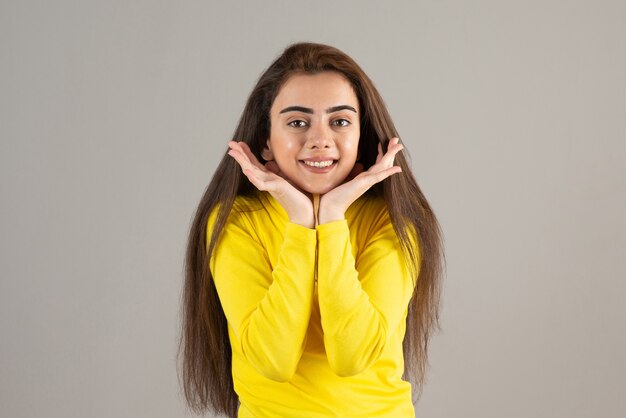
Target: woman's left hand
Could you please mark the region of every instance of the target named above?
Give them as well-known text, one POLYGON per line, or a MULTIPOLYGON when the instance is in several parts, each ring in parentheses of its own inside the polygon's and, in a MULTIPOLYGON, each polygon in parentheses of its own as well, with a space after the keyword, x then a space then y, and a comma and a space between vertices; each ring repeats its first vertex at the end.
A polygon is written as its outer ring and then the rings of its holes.
MULTIPOLYGON (((401 172, 401 167, 393 165, 396 154, 404 148, 399 142, 399 138, 392 138, 389 142, 387 152, 383 155, 381 144, 378 145, 378 155, 375 163, 366 171, 359 173, 350 180, 340 185, 321 196, 318 217, 320 225, 321 224, 343 219, 346 211, 348 207, 371 187, 375 184, 380 182, 392 175, 401 172)), ((352 175, 356 174, 354 169, 352 175)))

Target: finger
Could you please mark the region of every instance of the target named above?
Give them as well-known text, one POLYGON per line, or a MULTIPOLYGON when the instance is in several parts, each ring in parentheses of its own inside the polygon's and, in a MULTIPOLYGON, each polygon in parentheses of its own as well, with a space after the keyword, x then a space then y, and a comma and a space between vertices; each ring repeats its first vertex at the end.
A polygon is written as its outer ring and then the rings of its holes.
POLYGON ((400 144, 400 139, 396 137, 392 138, 391 138, 387 144, 387 152, 388 152, 392 149, 396 148, 398 146, 402 146, 402 144, 400 144))
POLYGON ((371 173, 367 173, 363 178, 364 182, 365 180, 367 185, 368 183, 368 188, 384 180, 394 174, 400 173, 402 171, 401 167, 397 166, 392 166, 392 167, 379 171, 371 173))
POLYGON ((264 183, 258 178, 254 175, 254 171, 251 169, 244 169, 243 172, 244 174, 248 179, 257 189, 262 191, 265 190, 264 185, 264 183))
POLYGON ((263 166, 258 167, 249 161, 248 156, 244 154, 245 153, 236 146, 227 153, 231 156, 238 162, 244 174, 252 184, 260 190, 269 191, 273 191, 279 187, 279 184, 277 175, 267 169, 263 166))
POLYGON ((263 167, 252 153, 249 148, 244 142, 239 142, 231 141, 227 144, 231 147, 231 150, 237 153, 240 157, 238 161, 239 162, 244 160, 248 163, 262 169, 263 167))
POLYGON ((393 166, 394 159, 397 154, 404 149, 403 145, 399 143, 399 138, 392 138, 388 144, 387 153, 384 154, 379 162, 383 167, 387 168, 393 166))
POLYGON ((228 154, 235 158, 240 165, 242 169, 250 168, 254 167, 262 172, 267 172, 266 167, 258 161, 256 157, 251 151, 248 145, 243 142, 238 142, 230 141, 229 145, 231 149, 228 154))
POLYGON ((383 158, 380 162, 370 167, 366 172, 367 173, 371 174, 381 172, 388 169, 395 167, 400 167, 394 165, 394 159, 395 155, 390 154, 383 157, 383 158))
POLYGON ((263 164, 259 162, 257 158, 252 152, 249 147, 245 142, 240 142, 240 146, 244 153, 253 164, 259 168, 264 168, 263 164))
POLYGON ((227 154, 234 158, 241 168, 243 170, 247 169, 248 168, 253 167, 252 163, 249 160, 243 153, 242 151, 237 148, 233 148, 227 152, 227 154))
MULTIPOLYGON (((393 137, 388 141, 387 146, 387 152, 388 152, 396 146, 399 142, 399 138, 395 137, 393 137)), ((376 164, 377 163, 383 158, 386 153, 383 150, 382 146, 382 142, 378 142, 378 155, 376 160, 376 164)))
POLYGON ((387 159, 391 161, 392 163, 395 158, 396 155, 404 149, 404 146, 401 144, 394 144, 390 146, 389 145, 387 153, 383 156, 383 160, 387 159))
POLYGON ((375 164, 379 163, 382 158, 383 155, 382 146, 381 142, 379 142, 377 147, 378 151, 377 157, 375 163, 375 164))
MULTIPOLYGON (((398 138, 394 138, 394 140, 392 143, 391 147, 394 149, 398 149, 398 151, 404 149, 404 145, 400 143, 400 139, 398 138)), ((389 152, 389 149, 388 150, 389 152)))
POLYGON ((280 192, 281 188, 281 183, 284 184, 284 180, 281 178, 270 172, 265 172, 261 171, 255 167, 256 168, 252 168, 244 170, 245 175, 256 188, 262 191, 267 191, 274 194, 280 192))
POLYGON ((401 172, 401 167, 397 166, 394 166, 386 169, 374 172, 365 171, 347 183, 345 183, 343 187, 350 185, 353 185, 347 190, 351 190, 347 193, 356 199, 359 195, 360 196, 376 184, 384 180, 391 175, 401 172))
POLYGON ((268 186, 271 182, 271 177, 268 176, 269 173, 264 172, 253 166, 251 166, 242 170, 244 174, 252 184, 260 190, 269 190, 268 186))
POLYGON ((240 142, 234 141, 229 141, 228 144, 229 148, 233 150, 237 150, 241 151, 241 147, 240 142))

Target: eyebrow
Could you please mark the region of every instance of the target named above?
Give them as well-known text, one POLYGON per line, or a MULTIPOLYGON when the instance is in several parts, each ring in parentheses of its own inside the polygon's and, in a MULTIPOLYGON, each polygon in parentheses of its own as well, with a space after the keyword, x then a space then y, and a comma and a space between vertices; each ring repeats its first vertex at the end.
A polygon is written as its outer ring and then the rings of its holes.
MULTIPOLYGON (((298 111, 304 113, 312 114, 314 113, 313 109, 301 106, 290 106, 281 110, 279 113, 280 114, 292 111, 298 111)), ((355 113, 358 113, 354 107, 347 105, 341 105, 337 106, 331 107, 325 110, 326 114, 336 112, 342 110, 349 110, 355 113)))

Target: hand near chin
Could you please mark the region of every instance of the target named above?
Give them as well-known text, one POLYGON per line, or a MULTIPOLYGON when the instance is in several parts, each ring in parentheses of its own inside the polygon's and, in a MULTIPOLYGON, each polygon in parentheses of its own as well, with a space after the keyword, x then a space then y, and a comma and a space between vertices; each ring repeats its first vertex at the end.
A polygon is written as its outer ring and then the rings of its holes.
POLYGON ((321 197, 318 217, 321 224, 338 220, 344 219, 345 212, 349 206, 375 184, 380 182, 392 175, 401 172, 401 167, 393 165, 396 154, 404 148, 399 142, 399 138, 392 138, 389 143, 387 153, 383 154, 380 143, 378 146, 378 155, 375 164, 370 167, 367 171, 363 171, 363 166, 357 163, 348 177, 348 181, 336 187, 325 194, 321 197))
POLYGON ((275 162, 271 161, 264 165, 260 163, 251 151, 247 144, 240 142, 230 141, 228 144, 230 148, 227 154, 235 159, 240 166, 244 174, 255 187, 260 190, 269 192, 279 203, 284 208, 288 215, 291 222, 310 228, 314 226, 313 208, 310 199, 298 190, 280 175, 280 171, 275 162))

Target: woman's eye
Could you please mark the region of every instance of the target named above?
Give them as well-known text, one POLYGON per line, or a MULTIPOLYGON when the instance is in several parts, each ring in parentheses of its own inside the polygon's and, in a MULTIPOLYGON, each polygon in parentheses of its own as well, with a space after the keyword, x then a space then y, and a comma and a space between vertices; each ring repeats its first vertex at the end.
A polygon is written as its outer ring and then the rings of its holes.
POLYGON ((302 120, 295 120, 290 122, 287 125, 295 128, 301 128, 306 126, 306 122, 302 120))
POLYGON ((345 127, 351 124, 350 123, 348 120, 344 119, 336 119, 338 120, 334 120, 333 123, 336 126, 341 127, 345 127))

